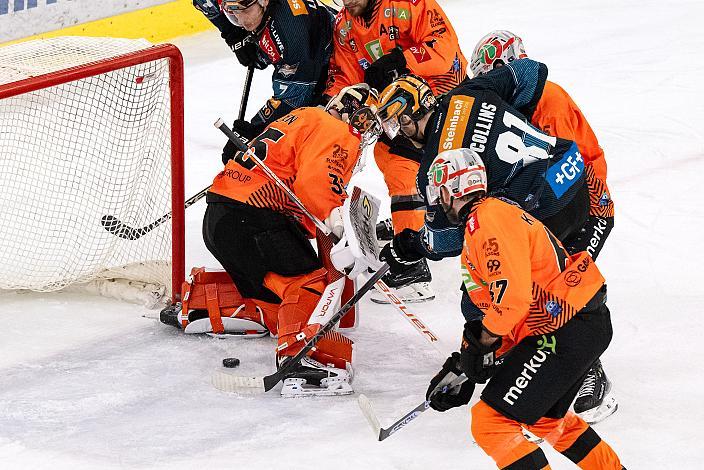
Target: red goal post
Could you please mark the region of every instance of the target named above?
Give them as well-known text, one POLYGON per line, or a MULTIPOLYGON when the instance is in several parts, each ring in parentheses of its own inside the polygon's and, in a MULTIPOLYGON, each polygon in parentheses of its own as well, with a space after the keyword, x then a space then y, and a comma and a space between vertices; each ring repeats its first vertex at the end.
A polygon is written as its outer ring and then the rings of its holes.
POLYGON ((184 274, 184 142, 183 59, 177 47, 167 44, 148 47, 146 41, 115 40, 107 38, 56 38, 0 47, 0 244, 0 288, 49 291, 102 279, 126 279, 132 284, 143 282, 148 291, 161 284, 173 302, 178 301, 184 274), (114 216, 128 226, 143 227, 171 212, 171 218, 136 239, 125 239, 101 226, 101 216, 114 216))

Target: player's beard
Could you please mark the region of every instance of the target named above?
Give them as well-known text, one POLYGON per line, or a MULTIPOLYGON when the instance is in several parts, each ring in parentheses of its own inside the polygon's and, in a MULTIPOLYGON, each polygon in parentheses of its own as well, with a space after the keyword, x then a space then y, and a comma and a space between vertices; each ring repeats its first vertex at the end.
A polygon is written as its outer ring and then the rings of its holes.
POLYGON ((352 17, 358 17, 363 15, 367 10, 376 0, 351 0, 345 1, 343 0, 344 8, 349 12, 352 17))

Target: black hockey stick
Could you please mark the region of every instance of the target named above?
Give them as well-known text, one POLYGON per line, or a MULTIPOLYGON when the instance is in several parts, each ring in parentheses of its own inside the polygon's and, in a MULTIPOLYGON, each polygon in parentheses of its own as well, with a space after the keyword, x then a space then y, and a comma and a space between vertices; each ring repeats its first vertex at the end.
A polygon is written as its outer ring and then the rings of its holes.
MULTIPOLYGON (((369 399, 364 395, 358 396, 358 403, 361 410, 379 441, 383 441, 402 428, 419 416, 430 407, 430 401, 426 400, 424 401, 387 428, 382 428, 379 420, 375 412, 369 399)), ((467 380, 466 375, 461 375, 442 388, 444 393, 448 388, 453 388, 462 384, 467 380)))
POLYGON ((238 115, 238 119, 242 120, 245 118, 245 114, 252 82, 254 70, 254 66, 250 65, 248 68, 247 75, 246 75, 242 98, 238 115))
MULTIPOLYGON (((131 240, 136 240, 153 230, 172 218, 172 212, 169 212, 144 227, 139 228, 131 227, 113 215, 104 215, 101 219, 101 223, 106 231, 121 238, 131 240)), ((246 76, 238 115, 238 119, 244 119, 253 78, 254 66, 249 66, 246 76)), ((207 193, 211 186, 208 186, 184 202, 184 210, 203 198, 207 193)))
MULTIPOLYGON (((172 218, 172 212, 168 212, 148 225, 140 228, 136 228, 129 226, 113 215, 104 215, 101 219, 101 223, 106 231, 121 238, 131 240, 136 240, 148 233, 172 218)), ((184 202, 184 209, 189 207, 204 197, 211 186, 208 186, 184 202)))
POLYGON ((374 285, 389 269, 389 265, 385 262, 381 267, 321 328, 318 332, 309 339, 298 353, 282 365, 275 373, 262 377, 237 376, 218 371, 212 378, 212 383, 215 388, 228 392, 265 392, 270 390, 280 382, 293 373, 301 361, 327 333, 331 331, 340 320, 374 285))

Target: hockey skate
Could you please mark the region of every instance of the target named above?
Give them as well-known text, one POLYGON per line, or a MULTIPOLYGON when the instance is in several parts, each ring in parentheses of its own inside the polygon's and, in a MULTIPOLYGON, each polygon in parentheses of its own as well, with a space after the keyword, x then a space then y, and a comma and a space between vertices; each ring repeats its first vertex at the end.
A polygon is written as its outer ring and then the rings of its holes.
MULTIPOLYGON (((398 296, 403 302, 410 303, 429 301, 435 299, 435 295, 430 285, 432 276, 425 259, 422 260, 410 266, 407 270, 400 272, 389 272, 383 277, 383 281, 394 290, 394 294, 398 296)), ((379 292, 371 292, 370 299, 374 302, 380 304, 389 304, 388 298, 379 292)))
MULTIPOLYGON (((306 356, 301 361, 300 365, 284 380, 281 395, 286 398, 313 396, 328 396, 347 395, 354 392, 350 384, 353 377, 353 370, 348 362, 345 370, 336 368, 331 365, 327 366, 306 356)), ((280 365, 283 365, 288 358, 284 358, 280 365)))
POLYGON ((612 384, 608 379, 602 367, 600 360, 597 360, 595 364, 591 367, 577 395, 575 402, 573 406, 575 413, 583 419, 589 424, 595 424, 605 419, 617 411, 618 404, 615 398, 611 393, 612 389, 612 384))

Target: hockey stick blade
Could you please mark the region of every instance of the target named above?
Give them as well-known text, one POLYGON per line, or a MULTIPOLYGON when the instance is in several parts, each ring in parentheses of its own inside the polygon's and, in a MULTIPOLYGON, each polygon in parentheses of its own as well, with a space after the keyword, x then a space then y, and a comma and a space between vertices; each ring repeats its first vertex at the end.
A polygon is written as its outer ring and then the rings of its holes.
POLYGON ((256 391, 265 392, 269 391, 281 381, 290 376, 303 359, 327 333, 331 331, 340 320, 374 285, 389 269, 389 265, 385 262, 380 269, 327 321, 305 344, 297 354, 286 361, 275 373, 262 377, 246 377, 227 374, 219 372, 211 380, 213 386, 219 390, 230 392, 248 392, 256 391))
POLYGON ((129 240, 136 240, 171 218, 171 213, 170 213, 142 228, 135 228, 127 225, 114 216, 110 215, 104 215, 101 219, 101 223, 105 230, 118 237, 129 240))
POLYGON ((227 392, 250 392, 254 393, 259 392, 266 392, 263 377, 252 377, 238 376, 222 372, 216 372, 211 378, 211 383, 216 389, 227 392))
POLYGON ((383 441, 412 421, 429 408, 429 401, 423 402, 401 418, 388 428, 382 428, 370 401, 365 395, 360 395, 358 399, 358 404, 362 412, 373 430, 379 441, 383 441))
MULTIPOLYGON (((172 212, 169 212, 151 223, 141 228, 136 228, 129 226, 113 215, 104 215, 101 219, 101 223, 106 231, 120 238, 131 240, 136 240, 153 230, 172 218, 172 212)), ((211 188, 208 186, 184 202, 184 210, 194 204, 207 195, 207 191, 211 188)))
MULTIPOLYGON (((388 428, 382 427, 370 401, 365 395, 360 395, 358 399, 358 404, 362 412, 372 428, 379 441, 384 440, 404 427, 419 416, 430 407, 430 401, 426 400, 417 406, 412 410, 399 419, 388 428)), ((442 388, 443 393, 462 384, 468 379, 463 373, 442 388)))

